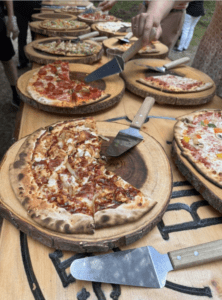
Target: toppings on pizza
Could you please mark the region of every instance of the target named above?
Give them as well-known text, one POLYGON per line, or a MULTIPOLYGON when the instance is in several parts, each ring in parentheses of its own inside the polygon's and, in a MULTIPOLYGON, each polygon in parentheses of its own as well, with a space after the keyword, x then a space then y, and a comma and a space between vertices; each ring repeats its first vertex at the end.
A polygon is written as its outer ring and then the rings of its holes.
POLYGON ((103 22, 96 24, 96 27, 100 30, 109 32, 113 33, 113 32, 115 33, 119 31, 123 31, 124 32, 127 30, 125 29, 131 28, 131 23, 129 22, 103 22))
POLYGON ((11 184, 16 196, 28 212, 29 216, 41 225, 49 229, 64 233, 93 233, 95 228, 101 228, 109 226, 113 226, 135 221, 148 212, 154 206, 156 202, 145 196, 137 189, 125 181, 120 177, 106 169, 105 162, 100 158, 100 154, 101 141, 98 135, 95 122, 91 117, 86 119, 65 121, 54 124, 44 129, 40 129, 28 137, 19 150, 14 163, 10 167, 10 178, 11 184))
POLYGON ((88 21, 86 20, 95 21, 115 21, 116 19, 116 17, 109 15, 105 14, 101 11, 97 11, 94 13, 81 14, 79 17, 79 19, 84 21, 84 20, 88 21))
POLYGON ((63 19, 55 19, 51 20, 45 20, 41 22, 40 26, 43 28, 48 29, 65 30, 73 30, 77 29, 86 28, 87 26, 87 24, 83 22, 80 22, 75 20, 69 19, 71 20, 63 19))
POLYGON ((65 40, 59 39, 55 41, 39 43, 34 45, 34 48, 42 51, 45 52, 58 55, 71 56, 85 56, 92 55, 98 52, 101 48, 96 44, 92 42, 88 41, 81 41, 77 43, 72 42, 72 40, 65 40))
POLYGON ((28 93, 30 94, 32 98, 38 102, 42 103, 46 105, 52 105, 60 107, 71 107, 93 103, 102 99, 108 97, 103 90, 93 87, 79 80, 70 80, 69 75, 69 63, 57 61, 52 64, 49 64, 41 67, 33 76, 29 81, 27 88, 28 93))
MULTIPOLYGON (((150 53, 158 52, 158 51, 155 46, 155 43, 151 42, 151 43, 146 46, 145 46, 138 51, 139 54, 143 54, 150 53)), ((134 43, 135 42, 129 42, 131 43, 118 44, 120 43, 115 43, 115 45, 113 45, 113 48, 117 49, 124 52, 130 48, 134 43)))
POLYGON ((220 187, 222 187, 222 112, 219 110, 205 110, 201 111, 198 111, 186 116, 181 117, 175 125, 174 129, 174 133, 175 139, 183 154, 194 166, 201 174, 214 183, 220 187))
POLYGON ((150 87, 152 87, 165 92, 174 92, 183 93, 200 91, 205 90, 213 86, 213 82, 204 82, 190 78, 177 76, 175 75, 165 74, 167 75, 145 77, 145 79, 139 79, 138 81, 150 87))

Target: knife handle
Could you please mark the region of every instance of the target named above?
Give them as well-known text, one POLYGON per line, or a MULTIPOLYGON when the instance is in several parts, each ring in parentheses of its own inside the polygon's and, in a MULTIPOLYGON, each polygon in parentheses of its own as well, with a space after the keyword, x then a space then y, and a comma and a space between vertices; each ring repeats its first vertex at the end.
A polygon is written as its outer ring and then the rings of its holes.
POLYGON ((164 67, 168 70, 177 66, 181 64, 186 63, 190 61, 190 58, 188 57, 185 57, 178 59, 169 63, 165 64, 164 67))
POLYGON ((170 252, 168 254, 174 269, 181 269, 198 265, 222 259, 222 240, 218 240, 216 241, 207 243, 178 250, 170 252))
MULTIPOLYGON (((142 37, 140 38, 127 50, 123 53, 122 58, 124 62, 126 62, 131 58, 142 48, 143 44, 142 37)), ((154 39, 156 35, 156 29, 153 27, 151 30, 150 37, 150 41, 154 40, 154 39)))
POLYGON ((155 99, 151 97, 146 97, 137 113, 136 114, 130 126, 131 127, 135 128, 140 129, 143 124, 144 123, 146 118, 148 114, 155 102, 155 99))
POLYGON ((98 36, 99 34, 99 32, 98 31, 94 31, 80 36, 79 35, 79 39, 82 40, 92 37, 98 36))
POLYGON ((133 35, 132 31, 128 32, 124 37, 125 39, 129 39, 130 40, 131 39, 133 35))
POLYGON ((105 40, 109 38, 106 36, 98 36, 100 37, 91 38, 92 41, 100 42, 105 40))

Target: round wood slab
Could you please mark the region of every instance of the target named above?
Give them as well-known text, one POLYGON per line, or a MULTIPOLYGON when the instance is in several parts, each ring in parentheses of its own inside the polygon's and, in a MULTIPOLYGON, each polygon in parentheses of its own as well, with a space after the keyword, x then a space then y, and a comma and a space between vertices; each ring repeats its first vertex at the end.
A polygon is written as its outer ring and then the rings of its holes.
POLYGON ((174 139, 172 147, 172 156, 175 163, 179 170, 183 175, 194 187, 203 197, 205 200, 209 202, 209 204, 221 213, 222 213, 222 189, 218 187, 212 183, 200 174, 190 163, 181 153, 181 151, 174 139))
POLYGON ((30 22, 29 25, 31 30, 42 35, 51 36, 71 36, 75 37, 91 32, 91 30, 89 26, 86 27, 86 28, 74 30, 66 30, 60 31, 62 30, 57 30, 53 29, 53 30, 41 28, 40 25, 42 21, 36 21, 34 22, 30 22))
MULTIPOLYGON (((91 26, 92 31, 99 31, 100 35, 110 37, 108 38, 120 36, 124 36, 129 32, 111 32, 104 30, 98 29, 97 27, 97 23, 93 23, 91 26)), ((130 30, 130 27, 129 28, 130 30)))
MULTIPOLYGON (((21 99, 26 103, 27 103, 38 109, 49 112, 63 114, 69 114, 78 115, 94 113, 102 110, 107 109, 113 106, 119 102, 123 96, 125 89, 125 85, 123 80, 118 75, 114 75, 103 79, 103 80, 94 81, 91 85, 100 88, 106 92, 109 96, 103 100, 98 101, 91 104, 78 106, 74 107, 59 107, 50 105, 46 105, 38 102, 31 98, 27 91, 27 86, 30 79, 33 75, 38 69, 34 69, 27 72, 20 76, 17 82, 17 90, 21 99)), ((70 79, 81 79, 83 80, 86 75, 94 71, 97 67, 83 64, 69 64, 70 72, 70 79)))
MULTIPOLYGON (((0 208, 0 214, 7 219, 19 229, 28 235, 49 247, 64 250, 80 252, 86 252, 107 251, 113 248, 128 245, 140 239, 152 229, 161 219, 168 205, 171 196, 172 188, 172 175, 169 161, 161 145, 152 137, 142 132, 145 140, 138 145, 128 153, 118 158, 112 159, 108 162, 108 168, 124 178, 124 179, 138 188, 145 194, 153 198, 157 203, 151 211, 135 222, 119 226, 95 230, 94 235, 78 234, 61 234, 44 228, 33 221, 27 214, 24 208, 16 198, 11 188, 8 173, 9 166, 14 160, 16 154, 24 139, 17 142, 7 152, 1 164, 0 175, 0 193, 1 197, 0 208)), ((97 122, 98 132, 103 135, 114 138, 119 130, 127 128, 127 126, 115 123, 97 122)), ((102 148, 102 152, 107 146, 107 141, 102 148)))
POLYGON ((212 82, 213 86, 206 90, 198 92, 188 93, 169 93, 163 92, 153 88, 147 86, 141 83, 137 82, 137 80, 146 76, 153 76, 162 74, 163 73, 153 72, 149 70, 145 67, 139 66, 136 63, 153 66, 154 67, 158 66, 162 66, 168 62, 168 60, 156 59, 140 59, 138 60, 132 60, 126 63, 123 71, 121 75, 124 80, 126 84, 127 89, 133 93, 144 98, 148 96, 154 97, 157 103, 161 104, 180 105, 199 105, 207 103, 212 100, 212 99, 215 94, 216 87, 213 81, 209 76, 202 72, 198 70, 188 66, 184 65, 173 69, 174 72, 178 72, 178 75, 184 75, 187 77, 191 78, 205 82, 212 82))
POLYGON ((38 14, 33 14, 32 16, 32 20, 35 21, 43 21, 47 19, 49 20, 54 19, 70 19, 74 20, 78 18, 77 17, 69 14, 62 13, 58 14, 52 13, 36 13, 38 14))
POLYGON ((91 64, 101 59, 102 56, 104 52, 103 47, 98 43, 94 41, 88 40, 87 41, 88 43, 93 44, 98 46, 98 52, 94 53, 93 55, 83 56, 67 56, 50 54, 34 48, 34 46, 40 43, 45 42, 51 42, 60 39, 59 37, 53 37, 51 38, 47 38, 39 40, 36 40, 26 45, 24 50, 27 58, 31 61, 35 62, 39 64, 46 64, 54 62, 56 60, 60 60, 65 62, 76 63, 91 64))
MULTIPOLYGON (((166 57, 168 53, 168 47, 160 42, 158 41, 154 43, 155 47, 155 52, 146 53, 144 54, 137 53, 134 57, 134 59, 139 58, 155 58, 162 59, 166 58, 166 57)), ((118 37, 113 37, 105 40, 103 41, 103 45, 105 49, 112 49, 121 44, 119 40, 119 38, 124 38, 121 36, 116 36, 118 37)), ((134 41, 139 40, 135 37, 134 37, 129 41, 134 41)), ((119 49, 120 54, 124 53, 124 51, 120 50, 119 49)))

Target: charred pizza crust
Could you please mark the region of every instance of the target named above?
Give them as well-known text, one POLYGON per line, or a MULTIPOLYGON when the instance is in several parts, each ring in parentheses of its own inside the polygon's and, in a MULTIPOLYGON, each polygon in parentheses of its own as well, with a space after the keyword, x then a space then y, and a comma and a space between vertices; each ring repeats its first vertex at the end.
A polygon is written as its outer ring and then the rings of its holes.
POLYGON ((12 188, 17 198, 32 219, 43 227, 58 232, 68 234, 92 234, 95 228, 102 228, 110 226, 115 226, 135 221, 152 209, 156 202, 145 196, 138 190, 113 173, 105 169, 105 163, 101 161, 99 153, 101 144, 93 118, 83 119, 59 122, 38 130, 26 138, 19 150, 14 161, 10 166, 9 175, 12 188))
POLYGON ((155 76, 151 76, 146 78, 142 78, 138 79, 138 83, 139 82, 149 87, 150 87, 154 88, 163 92, 176 93, 186 93, 199 92, 210 88, 214 85, 213 84, 212 82, 203 82, 190 78, 183 77, 167 74, 168 75, 155 76))
POLYGON ((174 138, 176 143, 181 151, 181 153, 190 163, 203 177, 222 189, 222 111, 216 109, 206 110, 196 111, 188 115, 180 117, 174 127, 174 138), (202 125, 197 124, 193 124, 194 119, 199 119, 202 125))

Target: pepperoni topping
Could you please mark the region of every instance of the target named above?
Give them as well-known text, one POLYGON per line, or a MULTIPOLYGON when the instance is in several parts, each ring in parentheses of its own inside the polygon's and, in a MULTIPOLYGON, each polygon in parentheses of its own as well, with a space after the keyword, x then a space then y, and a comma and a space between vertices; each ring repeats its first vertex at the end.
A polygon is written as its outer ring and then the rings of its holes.
POLYGON ((49 92, 56 90, 55 89, 55 85, 53 83, 49 82, 46 89, 48 93, 49 92))
POLYGON ((52 76, 45 76, 44 79, 48 81, 50 81, 54 79, 54 77, 52 76))
POLYGON ((40 69, 38 73, 40 75, 46 75, 47 73, 48 72, 44 69, 40 69))

